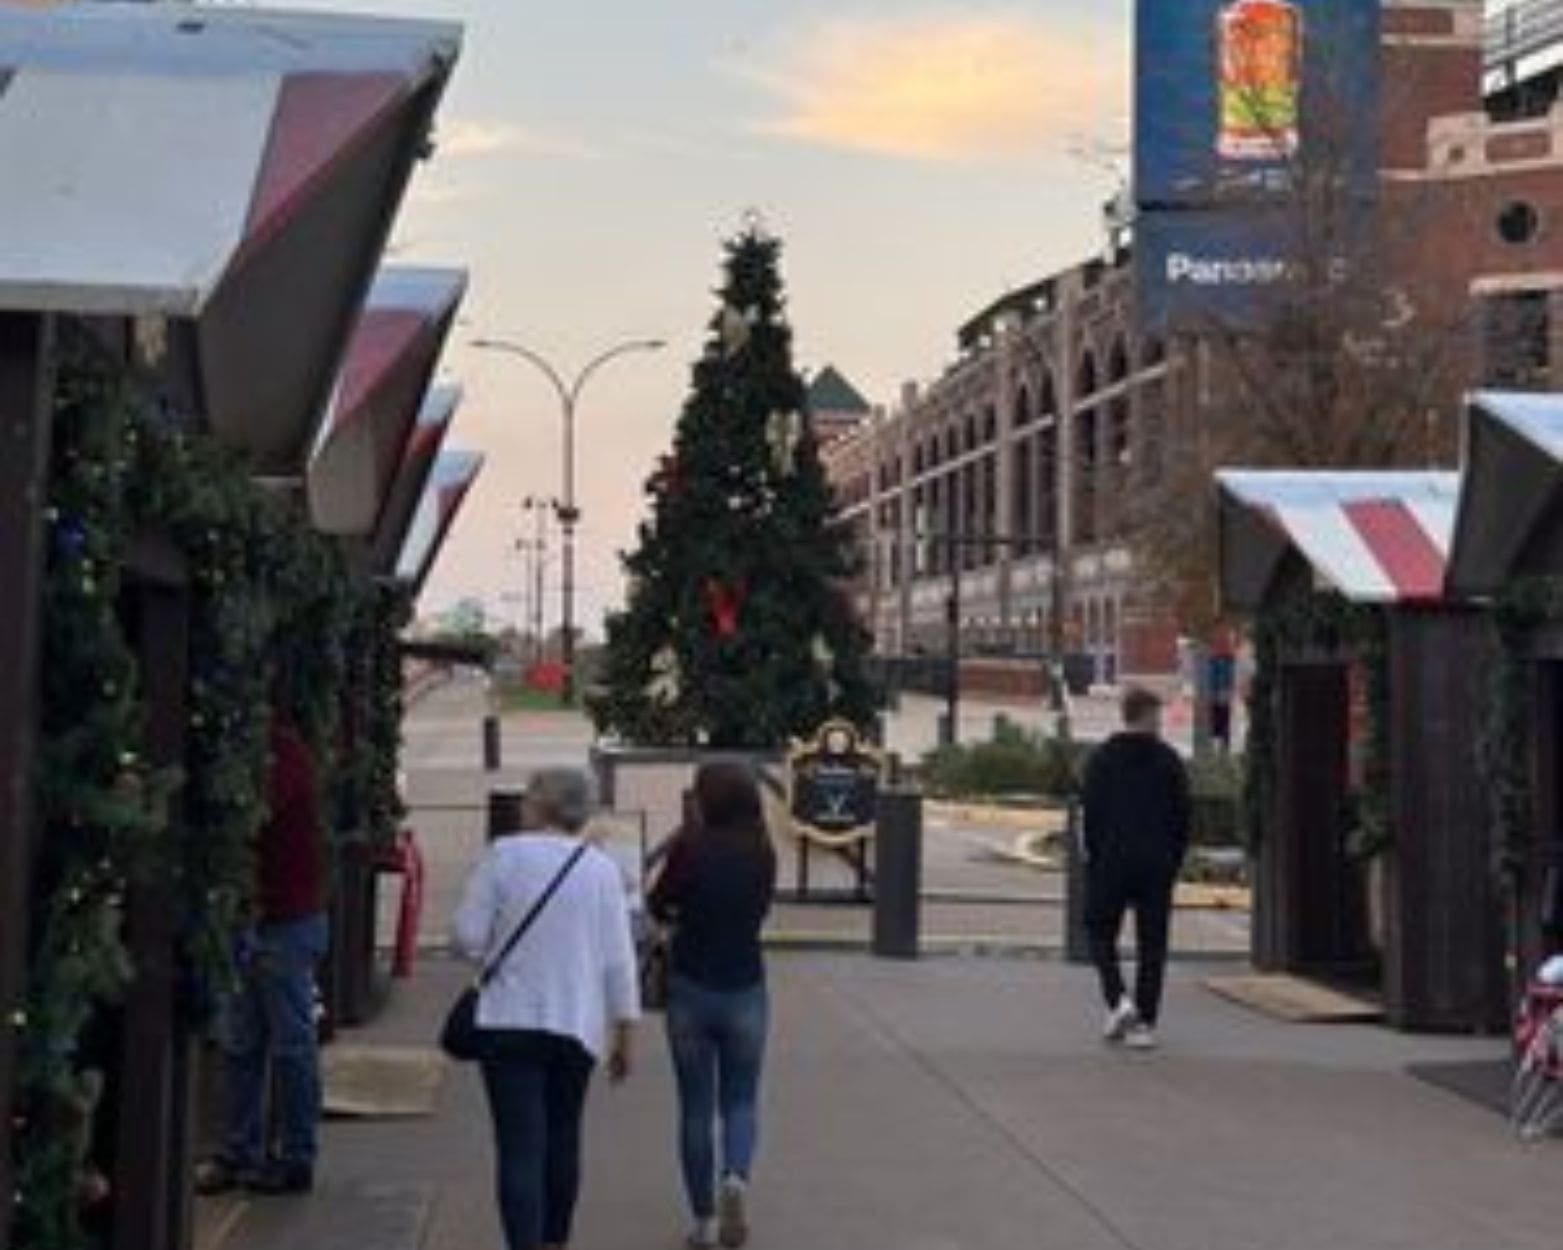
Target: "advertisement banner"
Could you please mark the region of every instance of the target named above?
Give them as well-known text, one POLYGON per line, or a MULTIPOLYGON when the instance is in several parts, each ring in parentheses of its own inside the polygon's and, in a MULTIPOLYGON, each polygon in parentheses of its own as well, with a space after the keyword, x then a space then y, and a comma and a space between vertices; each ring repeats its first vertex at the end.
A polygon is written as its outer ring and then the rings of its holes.
POLYGON ((1308 233, 1285 216, 1299 212, 1292 190, 1301 172, 1324 178, 1366 213, 1376 192, 1378 161, 1379 0, 1137 0, 1134 161, 1136 266, 1141 318, 1154 328, 1198 316, 1249 316, 1289 273, 1296 238, 1308 233))
POLYGON ((1367 191, 1376 173, 1376 109, 1379 56, 1379 0, 1136 0, 1134 181, 1136 201, 1144 208, 1195 207, 1286 193, 1290 171, 1310 157, 1335 161, 1367 191))
POLYGON ((1138 219, 1134 241, 1139 323, 1147 327, 1196 329, 1213 325, 1228 327, 1262 323, 1282 292, 1296 253, 1286 215, 1256 205, 1246 212, 1186 209, 1143 213, 1138 219))

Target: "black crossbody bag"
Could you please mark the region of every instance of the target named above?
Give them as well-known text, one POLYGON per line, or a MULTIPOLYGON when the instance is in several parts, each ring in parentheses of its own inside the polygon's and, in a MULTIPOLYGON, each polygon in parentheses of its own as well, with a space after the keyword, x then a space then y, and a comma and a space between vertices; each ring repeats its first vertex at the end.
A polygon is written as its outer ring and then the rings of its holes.
POLYGON ((487 1054, 487 1032, 477 1023, 477 1012, 481 991, 493 980, 501 966, 532 926, 585 853, 587 846, 583 841, 556 874, 544 892, 533 904, 496 956, 483 967, 473 984, 464 989, 449 1009, 439 1037, 440 1048, 452 1059, 463 1062, 481 1061, 487 1054))

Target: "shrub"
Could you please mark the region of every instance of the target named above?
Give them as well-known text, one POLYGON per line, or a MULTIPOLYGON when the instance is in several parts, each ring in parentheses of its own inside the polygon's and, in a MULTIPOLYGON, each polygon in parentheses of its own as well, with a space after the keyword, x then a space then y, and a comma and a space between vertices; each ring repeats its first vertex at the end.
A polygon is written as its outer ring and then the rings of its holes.
POLYGON ((1001 721, 992 740, 978 744, 942 747, 926 755, 921 772, 929 792, 944 797, 995 797, 1024 795, 1063 798, 1076 793, 1085 749, 1082 744, 1027 731, 1012 724, 1001 721))

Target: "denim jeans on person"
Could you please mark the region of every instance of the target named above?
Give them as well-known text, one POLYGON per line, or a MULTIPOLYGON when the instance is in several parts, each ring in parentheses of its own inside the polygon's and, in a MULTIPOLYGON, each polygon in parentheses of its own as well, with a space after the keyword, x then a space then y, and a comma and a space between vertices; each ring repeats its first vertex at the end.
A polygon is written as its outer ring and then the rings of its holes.
POLYGON ((718 1165, 715 1147, 718 1113, 721 1132, 720 1174, 749 1179, 757 1144, 759 1087, 768 1026, 768 995, 763 982, 735 991, 713 990, 676 974, 670 978, 666 1025, 677 1079, 680 1108, 680 1155, 691 1212, 700 1220, 714 1217, 718 1165))
POLYGON ((481 1064, 495 1134, 499 1207, 508 1250, 525 1250, 568 1243, 580 1185, 582 1117, 593 1064, 592 1056, 574 1040, 531 1031, 507 1031, 494 1034, 493 1051, 481 1064))
POLYGON ((330 934, 324 912, 300 919, 260 925, 239 944, 239 985, 224 1007, 223 1047, 226 1055, 228 1112, 224 1155, 233 1166, 247 1171, 262 1168, 270 1155, 265 1111, 269 1085, 276 1091, 277 1158, 286 1165, 309 1169, 315 1162, 321 1095, 317 1029, 314 1013, 316 964, 326 951, 330 934))

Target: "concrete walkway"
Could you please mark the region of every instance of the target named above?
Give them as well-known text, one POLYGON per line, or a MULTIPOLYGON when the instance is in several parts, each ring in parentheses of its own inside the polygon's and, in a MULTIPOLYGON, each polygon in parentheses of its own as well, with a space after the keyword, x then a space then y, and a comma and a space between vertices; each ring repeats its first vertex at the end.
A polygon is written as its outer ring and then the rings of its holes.
MULTIPOLYGON (((1162 1052, 1139 1056, 1105 1048, 1096 1038, 1097 1010, 1090 974, 1052 959, 935 958, 908 964, 877 962, 859 953, 786 952, 772 957, 775 1028, 766 1079, 762 1158, 755 1194, 755 1250, 1555 1250, 1563 1240, 1563 1143, 1522 1146, 1497 1114, 1410 1077, 1409 1065, 1501 1059, 1502 1040, 1407 1038, 1373 1026, 1288 1026, 1219 1000, 1201 985, 1209 962, 1174 964, 1162 1052)), ((248 1200, 201 1250, 337 1250, 500 1250, 487 1111, 473 1070, 449 1068, 433 1115, 417 1120, 328 1123, 317 1191, 305 1199, 248 1200)), ((596 1084, 589 1111, 587 1176, 575 1243, 577 1250, 677 1250, 685 1227, 674 1148, 674 1088, 657 1021, 643 1027, 637 1073, 622 1089, 596 1084)), ((432 697, 408 726, 414 801, 470 803, 478 738, 468 704, 432 697)), ((465 971, 444 957, 425 957, 379 1021, 344 1038, 358 1045, 429 1045, 465 971)), ((456 810, 428 830, 431 938, 442 929, 460 877, 483 838, 473 814, 456 810)), ((580 761, 585 751, 578 721, 519 721, 514 741, 520 758, 580 761)))
MULTIPOLYGON (((1563 1227, 1563 1145, 1521 1146, 1499 1116, 1412 1079, 1407 1064, 1497 1056, 1502 1044, 1487 1040, 1408 1039, 1377 1028, 1281 1025, 1216 1000, 1188 967, 1173 975, 1163 1051, 1146 1056, 1106 1049, 1094 1038, 1095 1011, 1088 974, 1055 962, 958 960, 887 965, 863 957, 806 955, 774 960, 775 1029, 765 1097, 764 1152, 755 1194, 756 1250, 868 1247, 893 1250, 1553 1250, 1563 1227)), ((475 1072, 452 1067, 432 1119, 328 1125, 319 1190, 312 1198, 253 1202, 226 1250, 478 1250, 501 1245, 493 1208, 488 1124, 475 1072)), ((624 1088, 595 1085, 590 1112, 587 1178, 575 1244, 586 1250, 674 1250, 683 1229, 673 1139, 673 1084, 656 1024, 643 1030, 638 1071, 624 1088)), ((426 1044, 462 975, 450 962, 432 960, 399 992, 388 1015, 352 1039, 357 1043, 426 1044)))

